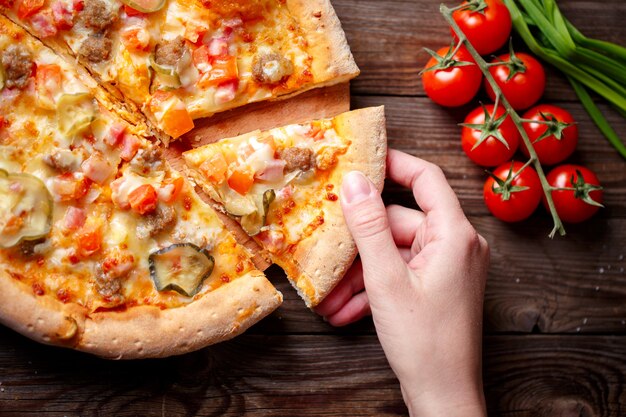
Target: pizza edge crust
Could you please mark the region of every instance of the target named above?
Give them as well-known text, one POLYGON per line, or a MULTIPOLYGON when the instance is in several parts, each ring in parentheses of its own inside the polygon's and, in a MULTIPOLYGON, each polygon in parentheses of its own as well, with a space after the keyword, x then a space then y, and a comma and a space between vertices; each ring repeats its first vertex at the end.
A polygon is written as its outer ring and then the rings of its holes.
POLYGON ((308 51, 309 55, 313 56, 312 71, 314 78, 314 83, 308 87, 293 93, 280 96, 281 99, 290 97, 303 92, 309 89, 323 87, 345 82, 359 75, 360 71, 355 61, 348 43, 340 21, 332 5, 330 0, 287 0, 287 6, 292 15, 296 18, 305 35, 309 46, 308 51))
MULTIPOLYGON (((300 242, 292 257, 302 275, 295 280, 291 276, 289 279, 305 301, 308 307, 314 307, 324 299, 341 280, 352 264, 358 252, 354 241, 347 227, 339 200, 332 202, 324 199, 324 224, 313 232, 310 236, 300 242), (309 284, 314 291, 306 289, 309 284)), ((349 139, 351 143, 346 154, 341 157, 332 174, 329 182, 334 185, 334 193, 339 195, 344 174, 354 170, 360 171, 371 180, 379 191, 383 190, 386 168, 387 142, 384 106, 356 110, 339 115, 335 119, 340 135, 349 139)))
POLYGON ((282 302, 283 297, 259 270, 250 272, 182 307, 162 310, 155 306, 137 306, 122 312, 103 312, 88 314, 84 308, 72 303, 64 304, 48 296, 34 296, 28 287, 11 277, 5 271, 0 271, 0 286, 3 290, 0 294, 0 323, 40 343, 71 348, 109 359, 157 358, 183 354, 235 337, 274 311, 282 302))

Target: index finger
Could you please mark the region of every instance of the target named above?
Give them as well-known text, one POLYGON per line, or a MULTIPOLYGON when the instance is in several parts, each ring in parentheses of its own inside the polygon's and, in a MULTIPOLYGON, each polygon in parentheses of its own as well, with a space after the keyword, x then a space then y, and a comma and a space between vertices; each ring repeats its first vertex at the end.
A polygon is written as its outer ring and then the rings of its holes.
POLYGON ((407 188, 411 188, 415 199, 420 208, 429 216, 444 217, 456 219, 460 216, 464 217, 458 198, 447 181, 441 169, 436 165, 397 150, 389 149, 387 164, 388 177, 395 182, 407 188))

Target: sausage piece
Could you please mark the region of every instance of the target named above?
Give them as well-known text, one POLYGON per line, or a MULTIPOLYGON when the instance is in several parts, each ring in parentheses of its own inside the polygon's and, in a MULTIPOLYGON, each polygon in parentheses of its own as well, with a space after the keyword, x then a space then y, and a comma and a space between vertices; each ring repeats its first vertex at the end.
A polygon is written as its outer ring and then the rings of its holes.
POLYGON ((312 150, 308 148, 303 148, 293 147, 291 148, 286 148, 279 152, 279 158, 285 161, 286 165, 285 167, 286 171, 293 171, 297 169, 304 171, 307 171, 316 167, 315 156, 312 150))
POLYGON ((292 74, 294 69, 292 62, 283 56, 277 53, 256 55, 253 61, 252 71, 254 79, 258 82, 264 84, 275 84, 281 81, 286 77, 292 74))
POLYGON ((165 40, 158 44, 155 51, 155 60, 158 65, 172 66, 176 65, 186 51, 186 46, 183 37, 179 36, 173 40, 165 40))
POLYGON ((33 62, 31 55, 27 49, 20 45, 11 45, 3 52, 1 60, 5 75, 5 84, 7 88, 17 88, 22 89, 27 86, 30 77, 32 72, 33 62))
POLYGON ((101 0, 85 0, 84 4, 84 8, 81 15, 86 26, 98 30, 102 30, 107 28, 114 23, 118 19, 118 15, 115 11, 108 8, 105 2, 101 0))
POLYGON ((92 63, 98 63, 109 59, 110 53, 112 46, 112 41, 105 35, 99 33, 93 34, 84 40, 79 49, 79 55, 92 63))
POLYGON ((165 205, 159 204, 156 209, 156 210, 149 214, 143 216, 141 222, 137 227, 136 232, 138 239, 144 239, 155 236, 161 232, 170 228, 176 224, 177 220, 176 214, 174 209, 165 205))
POLYGON ((155 146, 146 149, 140 150, 138 152, 131 161, 130 165, 134 171, 144 175, 146 175, 152 170, 157 169, 155 170, 161 169, 163 162, 163 157, 161 149, 155 146))

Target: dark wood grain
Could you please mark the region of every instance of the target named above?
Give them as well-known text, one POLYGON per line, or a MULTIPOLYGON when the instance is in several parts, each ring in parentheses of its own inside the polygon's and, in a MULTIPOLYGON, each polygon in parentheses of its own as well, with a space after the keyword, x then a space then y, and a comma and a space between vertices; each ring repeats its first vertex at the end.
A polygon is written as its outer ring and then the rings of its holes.
MULTIPOLYGON (((424 94, 419 73, 430 56, 422 49, 426 47, 436 50, 450 44, 451 38, 449 31, 438 11, 441 1, 425 0, 345 0, 333 2, 344 28, 357 63, 362 70, 362 74, 354 83, 354 93, 361 94, 417 96, 424 94)), ((602 1, 574 0, 559 1, 563 13, 587 35, 614 42, 622 42, 626 37, 626 27, 623 23, 623 17, 626 13, 626 2, 619 0, 602 1)), ((575 100, 575 95, 566 81, 554 70, 548 69, 548 82, 545 95, 545 100, 575 100)))
MULTIPOLYGON (((547 236, 551 221, 545 216, 539 214, 523 224, 507 225, 490 216, 473 216, 469 219, 490 244, 492 257, 485 299, 485 330, 490 334, 503 332, 538 333, 603 333, 626 334, 626 244, 626 219, 596 219, 589 223, 570 228, 570 236, 550 240, 547 236)), ((371 334, 374 330, 369 319, 343 329, 335 329, 304 307, 301 299, 284 279, 284 275, 279 268, 274 267, 267 272, 272 281, 285 296, 284 304, 267 319, 251 330, 253 332, 279 334, 327 333, 346 334, 371 334)))
MULTIPOLYGON (((245 335, 234 340, 184 356, 155 361, 111 362, 77 353, 35 344, 5 329, 0 329, 0 367, 11 371, 0 378, 0 417, 67 416, 173 416, 407 416, 397 383, 375 336, 245 335)), ((588 417, 619 417, 624 415, 626 400, 626 336, 492 336, 485 339, 484 365, 485 387, 490 416, 527 417, 583 416, 588 417)))
POLYGON ((486 338, 484 355, 485 385, 489 416, 524 417, 621 417, 626 415, 626 341, 625 337, 597 336, 499 336, 486 338))

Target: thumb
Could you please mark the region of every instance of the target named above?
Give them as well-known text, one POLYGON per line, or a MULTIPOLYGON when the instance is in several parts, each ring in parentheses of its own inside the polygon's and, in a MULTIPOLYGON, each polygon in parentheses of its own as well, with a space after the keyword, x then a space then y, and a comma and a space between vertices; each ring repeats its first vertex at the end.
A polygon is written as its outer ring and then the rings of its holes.
POLYGON ((352 171, 344 175, 341 192, 341 203, 346 223, 354 239, 360 254, 365 275, 374 274, 373 276, 386 276, 393 273, 393 269, 401 267, 404 263, 395 243, 390 228, 386 210, 380 194, 372 182, 360 172, 352 171))

